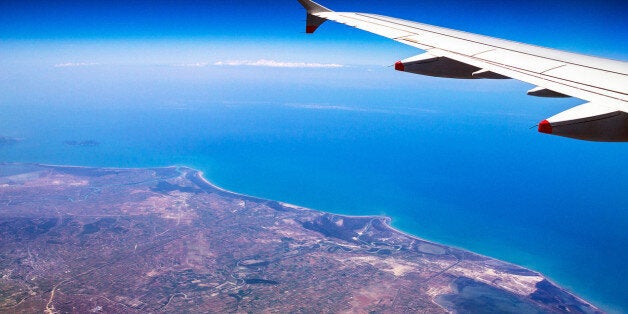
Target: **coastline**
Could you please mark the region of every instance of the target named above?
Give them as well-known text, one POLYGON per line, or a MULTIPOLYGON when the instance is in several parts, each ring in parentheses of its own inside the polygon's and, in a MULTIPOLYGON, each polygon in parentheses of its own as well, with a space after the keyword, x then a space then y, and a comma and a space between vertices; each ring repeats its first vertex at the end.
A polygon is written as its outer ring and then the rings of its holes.
POLYGON ((600 308, 589 301, 584 299, 573 292, 565 288, 544 274, 538 271, 503 260, 498 259, 462 248, 454 246, 442 244, 434 241, 428 240, 398 229, 392 226, 392 218, 387 216, 361 215, 350 215, 338 214, 321 210, 304 207, 279 201, 271 200, 249 195, 238 193, 221 187, 213 183, 204 177, 204 173, 202 171, 186 166, 180 166, 190 170, 197 175, 197 177, 209 187, 235 196, 242 196, 256 199, 262 201, 272 201, 277 202, 283 205, 297 210, 312 211, 328 214, 338 217, 353 218, 366 218, 379 219, 387 229, 394 233, 400 234, 412 239, 430 244, 451 248, 491 260, 497 261, 501 263, 523 269, 539 275, 553 285, 557 287, 566 293, 572 296, 581 302, 596 308, 600 308))
POLYGON ((177 165, 161 167, 138 167, 134 168, 124 167, 104 167, 74 166, 49 164, 27 163, 10 163, 0 163, 0 164, 40 166, 54 168, 96 169, 113 170, 141 170, 164 169, 174 169, 177 173, 184 174, 180 169, 185 169, 187 173, 193 175, 208 188, 233 196, 269 203, 274 202, 293 209, 303 211, 310 211, 332 215, 336 217, 377 219, 391 232, 419 241, 435 245, 454 249, 490 260, 496 261, 502 264, 516 267, 537 274, 564 292, 575 298, 579 301, 592 307, 598 308, 590 302, 574 294, 569 290, 562 287, 540 272, 509 262, 490 257, 490 256, 480 254, 461 248, 454 246, 441 244, 434 241, 424 239, 420 237, 401 230, 397 229, 391 225, 392 218, 387 216, 367 215, 362 216, 338 214, 277 201, 239 193, 223 188, 213 183, 207 179, 202 171, 188 166, 177 165))

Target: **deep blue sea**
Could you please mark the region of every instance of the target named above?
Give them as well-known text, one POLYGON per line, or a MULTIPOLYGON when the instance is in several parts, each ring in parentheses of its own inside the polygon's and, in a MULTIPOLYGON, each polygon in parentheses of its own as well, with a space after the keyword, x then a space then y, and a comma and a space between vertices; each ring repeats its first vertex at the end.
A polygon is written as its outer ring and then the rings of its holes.
POLYGON ((19 143, 0 146, 0 162, 34 162, 54 164, 117 167, 141 167, 185 165, 201 169, 209 180, 229 190, 341 214, 391 216, 395 227, 423 238, 473 251, 540 271, 564 287, 610 311, 628 312, 628 248, 628 168, 625 163, 628 150, 627 144, 584 142, 539 134, 531 127, 540 120, 579 103, 575 100, 539 100, 523 95, 527 85, 514 82, 464 82, 451 87, 447 80, 403 76, 388 69, 338 69, 330 79, 328 70, 177 68, 122 69, 90 66, 25 73, 21 70, 0 75, 0 135, 21 139, 19 143), (98 146, 71 146, 66 141, 98 141, 98 146), (356 80, 354 71, 364 71, 356 80))

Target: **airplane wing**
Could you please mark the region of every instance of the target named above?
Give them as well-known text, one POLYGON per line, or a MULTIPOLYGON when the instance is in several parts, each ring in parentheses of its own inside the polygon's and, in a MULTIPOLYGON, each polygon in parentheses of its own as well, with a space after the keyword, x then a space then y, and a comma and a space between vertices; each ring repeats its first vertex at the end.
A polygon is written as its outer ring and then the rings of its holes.
POLYGON ((306 8, 306 33, 313 33, 325 21, 330 20, 376 34, 427 51, 422 54, 395 63, 395 70, 432 76, 465 79, 500 79, 511 78, 530 83, 537 86, 527 92, 530 96, 549 97, 576 97, 587 102, 539 122, 539 132, 591 141, 628 142, 628 63, 619 61, 583 55, 500 39, 380 15, 350 12, 335 12, 309 0, 297 0, 306 8))

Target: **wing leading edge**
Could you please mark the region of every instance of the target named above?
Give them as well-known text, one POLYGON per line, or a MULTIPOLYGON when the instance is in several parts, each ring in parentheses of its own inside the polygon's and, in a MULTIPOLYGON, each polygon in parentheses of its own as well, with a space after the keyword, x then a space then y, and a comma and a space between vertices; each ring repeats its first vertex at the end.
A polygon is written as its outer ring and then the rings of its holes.
POLYGON ((312 34, 326 21, 330 20, 382 36, 427 51, 422 54, 395 63, 395 70, 431 76, 465 79, 499 79, 512 78, 538 86, 528 91, 528 95, 542 97, 575 97, 589 102, 560 113, 539 123, 539 132, 591 141, 628 142, 628 63, 619 61, 582 55, 480 35, 399 19, 380 15, 350 12, 336 12, 309 0, 298 0, 307 10, 306 32, 312 34))

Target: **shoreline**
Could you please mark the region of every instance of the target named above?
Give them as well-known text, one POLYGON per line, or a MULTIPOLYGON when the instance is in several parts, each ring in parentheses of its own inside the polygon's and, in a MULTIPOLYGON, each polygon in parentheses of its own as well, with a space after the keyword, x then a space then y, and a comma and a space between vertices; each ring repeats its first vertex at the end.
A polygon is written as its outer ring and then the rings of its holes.
POLYGON ((443 244, 430 240, 425 239, 407 232, 398 229, 392 226, 392 218, 388 216, 366 215, 352 215, 338 214, 321 210, 309 208, 287 203, 234 192, 221 187, 213 183, 204 177, 204 173, 202 171, 186 166, 181 167, 191 170, 199 179, 210 187, 217 190, 234 195, 248 197, 264 201, 272 201, 280 203, 284 206, 299 210, 312 211, 328 214, 340 217, 355 218, 369 218, 381 220, 385 227, 392 232, 404 235, 405 236, 414 240, 421 241, 426 243, 458 250, 492 260, 505 264, 524 269, 533 273, 537 274, 542 277, 550 283, 565 292, 571 295, 579 301, 599 309, 599 307, 589 301, 584 299, 556 282, 542 272, 532 269, 510 262, 499 259, 486 255, 474 252, 467 249, 447 244, 443 244))
POLYGON ((414 240, 457 250, 508 265, 523 269, 536 274, 542 277, 550 283, 564 292, 572 296, 581 302, 589 305, 595 308, 600 309, 601 308, 577 295, 573 292, 565 288, 544 274, 538 271, 510 262, 495 258, 452 245, 439 243, 434 241, 425 239, 402 230, 397 229, 392 226, 392 218, 388 216, 374 215, 355 215, 339 214, 322 210, 310 208, 274 200, 264 198, 236 192, 221 187, 205 178, 204 172, 195 168, 184 165, 179 165, 148 167, 106 167, 90 166, 70 165, 48 164, 29 162, 25 163, 15 162, 0 162, 0 165, 28 165, 55 168, 94 169, 117 170, 132 170, 173 169, 181 174, 184 174, 179 170, 183 168, 187 170, 210 188, 228 194, 253 199, 264 202, 275 202, 283 206, 297 210, 304 211, 312 211, 339 217, 356 218, 367 218, 380 220, 387 229, 394 233, 400 234, 414 240))

